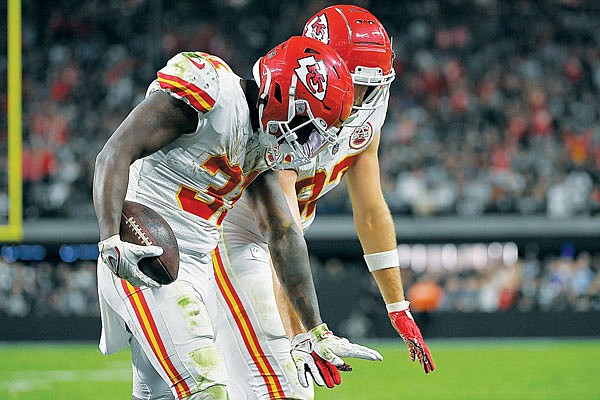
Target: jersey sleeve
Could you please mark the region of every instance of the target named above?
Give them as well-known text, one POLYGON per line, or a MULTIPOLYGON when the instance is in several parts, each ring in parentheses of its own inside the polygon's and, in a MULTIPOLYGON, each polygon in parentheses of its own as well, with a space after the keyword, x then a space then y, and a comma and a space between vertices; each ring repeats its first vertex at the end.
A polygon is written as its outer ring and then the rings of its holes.
POLYGON ((174 97, 185 102, 200 113, 208 113, 214 106, 218 98, 220 89, 219 82, 219 76, 213 64, 207 60, 202 53, 190 52, 185 52, 178 54, 171 58, 165 66, 157 72, 157 79, 152 82, 147 91, 146 96, 157 90, 164 91, 174 97))

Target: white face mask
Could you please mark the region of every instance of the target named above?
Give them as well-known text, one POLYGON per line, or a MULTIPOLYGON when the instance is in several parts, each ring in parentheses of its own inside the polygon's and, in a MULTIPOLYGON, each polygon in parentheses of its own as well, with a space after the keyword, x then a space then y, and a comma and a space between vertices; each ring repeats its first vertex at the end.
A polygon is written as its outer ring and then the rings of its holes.
MULTIPOLYGON (((260 102, 258 108, 260 126, 259 131, 260 140, 272 156, 273 168, 278 169, 291 169, 310 163, 311 159, 329 146, 337 142, 340 128, 328 127, 325 121, 321 118, 314 116, 307 100, 295 99, 295 89, 298 77, 294 74, 291 79, 290 89, 288 95, 288 112, 286 117, 281 120, 269 121, 265 127, 262 123, 262 117, 265 104, 260 102), (310 128, 310 133, 306 142, 301 145, 298 139, 302 131, 310 128), (298 125, 293 125, 294 119, 299 116, 303 116, 307 119, 298 125), (274 134, 280 131, 279 135, 274 134)), ((271 84, 271 73, 267 70, 264 93, 268 93, 268 89, 271 84)), ((254 64, 253 73, 255 80, 259 78, 259 60, 254 64)))
POLYGON ((333 143, 327 140, 323 134, 316 129, 312 129, 307 141, 301 145, 297 140, 290 141, 285 139, 285 134, 277 138, 272 135, 266 135, 263 131, 262 139, 267 146, 272 156, 273 166, 276 169, 293 169, 307 164, 315 157, 324 150, 330 147, 333 143))

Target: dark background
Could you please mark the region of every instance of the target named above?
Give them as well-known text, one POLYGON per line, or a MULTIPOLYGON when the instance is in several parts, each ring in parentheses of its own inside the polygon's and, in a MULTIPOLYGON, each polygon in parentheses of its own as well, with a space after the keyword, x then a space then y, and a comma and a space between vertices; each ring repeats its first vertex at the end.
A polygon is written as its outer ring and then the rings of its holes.
MULTIPOLYGON (((539 1, 461 0, 357 1, 380 19, 394 39, 396 79, 392 85, 388 115, 382 131, 380 158, 385 196, 395 218, 406 290, 415 307, 420 283, 434 284, 441 292, 433 306, 425 301, 423 310, 415 313, 427 337, 504 336, 597 336, 600 331, 600 217, 600 122, 600 8, 596 2, 572 0, 539 1), (497 249, 516 249, 519 258, 504 257, 497 249), (439 257, 441 247, 450 253, 439 257)), ((0 340, 97 338, 99 324, 95 280, 97 228, 91 199, 94 158, 104 142, 144 94, 157 69, 180 50, 201 50, 220 56, 242 77, 248 77, 254 60, 291 35, 300 34, 306 19, 332 2, 231 0, 166 2, 159 0, 99 1, 23 1, 23 148, 24 240, 21 244, 0 243, 0 340)), ((354 233, 349 202, 343 184, 319 202, 317 221, 307 234, 324 315, 336 331, 348 336, 393 337, 380 296, 362 261, 362 251, 354 233)), ((6 191, 6 43, 2 40, 0 56, 0 221, 6 221, 8 206, 6 191)))

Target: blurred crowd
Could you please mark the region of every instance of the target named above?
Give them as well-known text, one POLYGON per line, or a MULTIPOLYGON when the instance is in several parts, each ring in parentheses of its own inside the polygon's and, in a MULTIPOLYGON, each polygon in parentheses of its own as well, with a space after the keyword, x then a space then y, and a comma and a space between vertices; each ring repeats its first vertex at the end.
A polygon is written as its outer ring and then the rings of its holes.
POLYGON ((48 261, 36 262, 23 262, 7 263, 0 259, 0 315, 16 317, 37 316, 99 316, 99 310, 96 280, 96 263, 92 261, 84 261, 73 264, 69 263, 48 261))
MULTIPOLYGON (((541 312, 573 312, 600 311, 600 255, 581 252, 575 256, 567 255, 555 255, 539 258, 531 255, 508 265, 498 261, 476 266, 472 265, 453 270, 440 269, 429 265, 420 272, 410 268, 403 268, 402 273, 407 298, 411 303, 411 310, 416 313, 424 313, 433 319, 439 314, 448 313, 541 312)), ((377 336, 376 330, 387 317, 377 286, 362 263, 344 261, 333 258, 324 261, 314 276, 323 314, 327 320, 335 321, 338 325, 335 330, 348 337, 362 337, 377 336)))
MULTIPOLYGON (((475 216, 486 213, 542 214, 557 217, 594 214, 599 210, 600 118, 600 10, 591 2, 569 0, 504 2, 499 0, 417 0, 400 2, 355 1, 378 16, 394 39, 396 79, 392 87, 388 116, 382 134, 381 163, 385 194, 393 213, 409 215, 456 215, 475 216)), ((103 143, 142 96, 155 73, 172 55, 182 50, 203 50, 224 58, 240 76, 249 76, 252 63, 263 53, 292 34, 299 34, 307 17, 330 3, 322 0, 289 1, 219 0, 171 2, 167 7, 161 0, 87 1, 64 0, 49 2, 23 0, 23 165, 25 218, 94 218, 91 196, 94 158, 103 143)), ((6 214, 6 133, 0 133, 0 218, 6 214)), ((319 203, 322 212, 347 212, 350 208, 342 187, 319 203)), ((5 50, 0 53, 0 80, 6 77, 7 59, 5 50)), ((6 111, 6 81, 0 85, 0 103, 6 111)), ((1 130, 6 129, 6 113, 2 114, 1 130)))
POLYGON ((405 279, 410 288, 407 295, 416 311, 450 311, 469 312, 474 311, 489 312, 513 310, 524 311, 581 311, 600 310, 600 255, 582 252, 575 256, 548 256, 542 260, 531 256, 507 266, 500 262, 491 262, 476 268, 467 268, 460 271, 428 271, 412 275, 410 270, 406 270, 405 279))
MULTIPOLYGON (((465 264, 457 268, 447 269, 431 264, 417 270, 411 267, 402 268, 403 280, 413 312, 441 312, 554 311, 600 311, 600 254, 566 252, 542 258, 531 255, 507 263, 500 260, 491 260, 483 264, 465 264)), ((51 315, 74 316, 99 316, 95 261, 78 261, 73 263, 50 261, 8 263, 0 258, 0 316, 42 316, 51 315)), ((351 336, 362 336, 368 332, 362 330, 373 324, 371 318, 379 318, 383 309, 378 290, 362 262, 331 259, 313 260, 315 280, 323 311, 344 319, 343 328, 351 336)))

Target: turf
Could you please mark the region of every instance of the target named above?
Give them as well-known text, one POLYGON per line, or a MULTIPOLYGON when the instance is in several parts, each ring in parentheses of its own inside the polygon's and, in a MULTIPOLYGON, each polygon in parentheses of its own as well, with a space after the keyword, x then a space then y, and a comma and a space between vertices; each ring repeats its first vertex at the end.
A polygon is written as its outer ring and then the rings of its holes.
MULTIPOLYGON (((567 341, 539 340, 478 341, 472 340, 449 341, 431 341, 430 346, 438 368, 430 375, 423 374, 417 365, 411 362, 402 343, 368 343, 382 352, 385 359, 380 363, 353 361, 354 372, 343 374, 343 384, 332 390, 317 388, 316 399, 339 400, 367 399, 372 400, 422 399, 433 400, 439 399, 534 400, 564 399, 573 400, 600 399, 600 385, 597 381, 600 374, 600 340, 571 340, 567 341)), ((87 399, 130 399, 131 370, 127 350, 106 358, 100 355, 93 344, 0 344, 0 399, 55 400, 87 399)))

